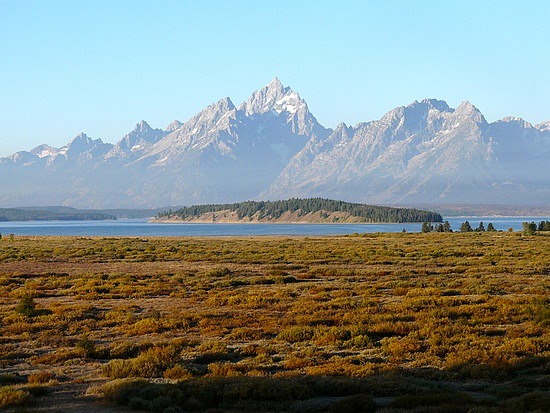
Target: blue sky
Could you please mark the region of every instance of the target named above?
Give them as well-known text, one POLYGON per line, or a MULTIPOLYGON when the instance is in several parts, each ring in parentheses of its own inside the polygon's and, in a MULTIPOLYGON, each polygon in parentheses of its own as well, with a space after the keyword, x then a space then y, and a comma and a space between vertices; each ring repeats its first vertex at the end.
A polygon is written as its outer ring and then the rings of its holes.
POLYGON ((324 126, 334 127, 341 121, 351 124, 376 119, 394 107, 428 97, 446 100, 453 107, 468 99, 481 110, 490 122, 511 114, 537 124, 550 118, 550 1, 390 1, 326 1, 318 0, 238 1, 126 1, 0 0, 0 157, 45 143, 60 147, 81 131, 114 144, 141 119, 161 129, 175 119, 185 121, 209 104, 227 96, 237 105, 276 76, 306 99, 312 112, 324 126))

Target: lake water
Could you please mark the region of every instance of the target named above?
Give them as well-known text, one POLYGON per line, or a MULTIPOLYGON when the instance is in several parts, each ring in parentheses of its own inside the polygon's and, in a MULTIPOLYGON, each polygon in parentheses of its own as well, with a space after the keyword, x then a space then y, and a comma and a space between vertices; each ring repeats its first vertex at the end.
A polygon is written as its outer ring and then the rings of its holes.
MULTIPOLYGON (((268 235, 326 235, 385 232, 400 232, 404 229, 408 232, 420 232, 422 223, 378 224, 226 224, 222 223, 212 224, 170 223, 164 224, 150 223, 145 219, 121 219, 116 221, 50 221, 0 222, 0 233, 5 236, 9 234, 22 235, 85 236, 201 236, 245 236, 268 235)), ((537 223, 543 220, 550 220, 550 217, 454 217, 445 219, 449 221, 453 230, 458 230, 462 222, 468 220, 475 230, 482 220, 485 226, 491 221, 496 229, 505 231, 512 227, 515 231, 522 230, 522 222, 533 221, 537 223)))

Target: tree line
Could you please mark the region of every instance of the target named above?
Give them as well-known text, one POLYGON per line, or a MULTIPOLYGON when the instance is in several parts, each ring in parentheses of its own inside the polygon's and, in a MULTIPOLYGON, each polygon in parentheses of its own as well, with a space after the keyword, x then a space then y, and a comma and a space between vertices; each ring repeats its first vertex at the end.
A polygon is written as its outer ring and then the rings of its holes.
MULTIPOLYGON (((423 222, 421 231, 425 233, 430 232, 454 232, 449 222, 445 220, 445 222, 434 225, 430 222, 423 222)), ((497 231, 492 223, 489 223, 486 228, 482 220, 479 224, 478 227, 474 229, 469 222, 470 221, 466 221, 461 224, 459 231, 462 232, 495 232, 497 231)))
POLYGON ((434 212, 408 208, 396 208, 355 203, 319 198, 310 198, 304 199, 292 198, 287 200, 271 201, 251 201, 229 204, 218 204, 196 205, 158 213, 158 218, 165 218, 176 217, 181 219, 198 217, 206 213, 226 211, 236 212, 239 219, 251 218, 257 213, 259 218, 275 219, 279 218, 286 212, 292 213, 297 212, 299 217, 310 213, 321 212, 323 218, 327 218, 329 213, 336 212, 348 213, 350 216, 362 218, 365 222, 421 222, 425 221, 436 222, 442 222, 442 216, 434 212))
POLYGON ((35 221, 58 220, 66 221, 71 220, 116 220, 116 216, 109 214, 99 212, 81 211, 76 210, 69 212, 63 212, 47 210, 42 210, 11 208, 0 208, 0 221, 4 222, 11 221, 35 221))
POLYGON ((550 231, 550 221, 548 221, 542 220, 544 221, 540 221, 538 225, 533 221, 529 222, 523 222, 522 225, 522 232, 527 235, 532 235, 536 233, 538 231, 542 232, 545 231, 550 231))
MULTIPOLYGON (((526 235, 532 235, 539 231, 550 231, 550 221, 543 220, 537 225, 534 221, 522 223, 522 232, 526 235)), ((467 220, 461 224, 459 231, 462 232, 495 232, 497 231, 492 223, 489 223, 486 228, 482 220, 475 230, 467 220)), ((445 221, 446 222, 434 225, 430 222, 423 222, 421 231, 424 233, 433 232, 453 232, 449 222, 445 221)), ((512 231, 511 227, 508 231, 512 231)))

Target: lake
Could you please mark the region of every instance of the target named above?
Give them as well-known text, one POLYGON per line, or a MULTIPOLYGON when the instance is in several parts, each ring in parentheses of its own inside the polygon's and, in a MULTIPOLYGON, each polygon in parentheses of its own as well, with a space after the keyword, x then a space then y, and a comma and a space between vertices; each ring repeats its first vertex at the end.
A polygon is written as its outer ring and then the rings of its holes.
MULTIPOLYGON (((422 223, 378 224, 233 224, 219 223, 215 224, 173 223, 149 223, 147 219, 121 219, 116 221, 26 221, 0 222, 0 233, 5 236, 12 233, 16 235, 51 236, 165 236, 173 237, 184 236, 247 236, 270 235, 301 235, 306 236, 385 232, 400 232, 404 229, 408 232, 420 232, 422 223)), ((475 230, 482 220, 485 226, 491 221, 496 229, 505 231, 512 227, 515 231, 522 230, 522 222, 533 221, 537 223, 543 220, 550 220, 550 217, 452 217, 444 219, 449 221, 453 230, 458 230, 462 222, 468 220, 475 230)))

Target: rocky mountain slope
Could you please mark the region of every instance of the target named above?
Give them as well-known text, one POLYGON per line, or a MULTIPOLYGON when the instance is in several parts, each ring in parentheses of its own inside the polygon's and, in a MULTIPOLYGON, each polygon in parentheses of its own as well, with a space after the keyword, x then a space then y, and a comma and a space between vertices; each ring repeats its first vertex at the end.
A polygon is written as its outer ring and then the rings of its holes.
POLYGON ((66 205, 84 208, 146 207, 241 201, 247 199, 282 199, 290 197, 325 197, 370 203, 391 204, 484 203, 548 205, 550 201, 550 121, 534 126, 519 118, 506 118, 489 124, 479 110, 466 101, 454 110, 442 101, 430 99, 393 109, 380 119, 351 126, 340 124, 333 130, 324 128, 309 111, 307 104, 298 94, 276 78, 237 107, 227 97, 211 105, 186 122, 174 121, 163 130, 151 128, 144 120, 114 145, 80 134, 60 149, 45 145, 0 159, 0 206, 49 205, 66 205))
POLYGON ((425 100, 389 111, 382 119, 349 127, 341 123, 327 139, 319 141, 312 140, 294 157, 274 183, 260 196, 274 199, 283 196, 321 196, 382 203, 412 204, 419 203, 457 203, 548 204, 550 200, 550 135, 548 129, 533 126, 519 118, 508 118, 489 124, 477 108, 466 101, 454 110, 443 101, 425 100))

